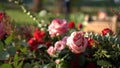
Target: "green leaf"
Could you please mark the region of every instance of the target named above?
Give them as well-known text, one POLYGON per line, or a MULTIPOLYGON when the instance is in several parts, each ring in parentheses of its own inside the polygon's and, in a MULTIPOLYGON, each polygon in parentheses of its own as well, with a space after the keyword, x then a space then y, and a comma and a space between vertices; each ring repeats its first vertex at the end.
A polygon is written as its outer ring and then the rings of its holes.
POLYGON ((2 51, 4 47, 3 43, 1 41, 0 43, 0 51, 2 51))
POLYGON ((55 68, 54 65, 55 67, 55 63, 50 63, 46 65, 45 64, 43 68, 55 68))
POLYGON ((26 63, 23 68, 32 68, 31 64, 27 63, 26 63))
POLYGON ((12 40, 14 36, 14 34, 12 34, 8 37, 7 38, 5 41, 5 42, 7 45, 10 44, 10 43, 12 40))
POLYGON ((8 52, 6 51, 1 51, 0 54, 0 60, 7 60, 9 57, 10 56, 8 52))
POLYGON ((17 68, 22 68, 23 62, 22 60, 18 65, 17 68))
POLYGON ((2 64, 0 67, 1 68, 12 68, 12 65, 8 64, 2 64))
POLYGON ((26 53, 27 53, 27 47, 21 47, 20 50, 21 52, 26 53))
POLYGON ((20 59, 18 55, 16 54, 14 57, 14 65, 13 63, 14 68, 22 68, 23 62, 23 60, 19 61, 19 59, 20 59))
POLYGON ((56 68, 70 68, 67 62, 65 61, 61 61, 60 64, 57 64, 56 68))
POLYGON ((108 61, 102 60, 98 60, 97 63, 97 65, 101 66, 105 66, 110 67, 111 65, 108 61))
POLYGON ((16 54, 16 48, 15 47, 11 47, 7 50, 10 55, 13 56, 16 54))
POLYGON ((86 60, 85 57, 86 56, 80 55, 78 59, 80 63, 79 63, 82 67, 84 65, 86 60))
POLYGON ((14 62, 13 66, 16 67, 17 67, 18 63, 18 58, 19 60, 17 53, 14 57, 14 62))

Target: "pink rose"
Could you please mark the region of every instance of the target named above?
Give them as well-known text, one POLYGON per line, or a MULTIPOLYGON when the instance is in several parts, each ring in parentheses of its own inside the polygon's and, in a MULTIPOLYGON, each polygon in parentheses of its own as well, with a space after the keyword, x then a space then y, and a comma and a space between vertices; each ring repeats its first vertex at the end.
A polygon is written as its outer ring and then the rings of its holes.
POLYGON ((67 45, 72 52, 77 54, 80 53, 84 52, 86 48, 88 43, 87 39, 83 36, 83 32, 73 32, 70 37, 68 37, 67 41, 67 45))
POLYGON ((55 54, 56 53, 56 49, 52 46, 50 46, 47 51, 50 56, 51 54, 51 56, 55 54))
POLYGON ((55 49, 58 50, 63 50, 65 48, 67 40, 68 37, 66 35, 63 39, 55 43, 55 49))
POLYGON ((55 49, 58 50, 63 50, 65 47, 65 43, 63 41, 59 41, 55 43, 55 49))
POLYGON ((68 36, 65 36, 62 40, 66 45, 68 37, 68 36))
POLYGON ((51 37, 58 36, 64 34, 66 31, 67 33, 68 28, 67 25, 67 21, 66 20, 58 19, 54 19, 50 25, 49 24, 48 30, 51 37))
POLYGON ((6 33, 4 29, 4 26, 1 22, 0 24, 0 39, 3 39, 5 34, 6 33))

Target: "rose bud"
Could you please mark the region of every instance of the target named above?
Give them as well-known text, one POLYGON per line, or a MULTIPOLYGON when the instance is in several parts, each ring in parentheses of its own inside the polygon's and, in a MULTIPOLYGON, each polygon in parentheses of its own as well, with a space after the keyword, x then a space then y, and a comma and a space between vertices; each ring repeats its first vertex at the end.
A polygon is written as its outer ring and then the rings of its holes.
POLYGON ((74 28, 75 27, 75 23, 73 22, 69 22, 68 24, 68 28, 74 28))
POLYGON ((111 36, 113 33, 114 32, 110 29, 108 28, 104 28, 106 29, 102 30, 102 35, 104 36, 108 34, 108 32, 111 36))
POLYGON ((78 29, 82 29, 83 25, 82 27, 82 24, 78 24, 78 29))

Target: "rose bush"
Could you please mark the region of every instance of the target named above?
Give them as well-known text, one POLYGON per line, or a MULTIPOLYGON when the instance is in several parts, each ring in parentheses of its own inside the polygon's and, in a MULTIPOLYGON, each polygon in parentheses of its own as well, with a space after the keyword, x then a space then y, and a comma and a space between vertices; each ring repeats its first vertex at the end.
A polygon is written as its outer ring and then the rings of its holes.
MULTIPOLYGON (((27 68, 25 67, 32 68, 77 68, 101 68, 99 67, 108 68, 118 68, 120 65, 119 58, 120 60, 120 41, 118 37, 117 39, 117 35, 113 35, 113 33, 111 29, 105 28, 102 32, 101 30, 101 34, 95 34, 91 32, 89 33, 80 31, 81 28, 83 28, 82 24, 77 24, 78 25, 76 29, 76 24, 77 23, 72 22, 67 24, 66 20, 60 19, 57 18, 52 21, 50 25, 47 26, 46 24, 39 24, 39 29, 38 27, 35 29, 28 26, 24 26, 20 25, 19 27, 13 28, 13 30, 9 33, 7 33, 9 30, 6 29, 6 22, 1 20, 0 27, 0 68, 27 68), (34 29, 34 33, 33 31, 34 29)), ((10 24, 9 21, 11 20, 7 20, 8 22, 8 24, 10 24)), ((3 19, 6 20, 6 18, 3 19)))

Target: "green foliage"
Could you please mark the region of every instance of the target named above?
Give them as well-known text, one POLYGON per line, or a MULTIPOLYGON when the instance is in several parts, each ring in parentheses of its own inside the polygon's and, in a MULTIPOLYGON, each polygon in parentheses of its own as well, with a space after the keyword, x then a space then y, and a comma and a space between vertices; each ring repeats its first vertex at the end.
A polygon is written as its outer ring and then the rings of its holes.
POLYGON ((110 58, 110 55, 106 54, 109 53, 107 51, 102 49, 98 49, 94 55, 97 59, 104 58, 110 58))
POLYGON ((15 47, 11 47, 7 49, 7 52, 11 55, 9 56, 14 56, 15 55, 17 50, 16 49, 15 47))
POLYGON ((56 66, 56 68, 70 68, 70 67, 68 63, 69 62, 63 61, 61 61, 59 65, 58 63, 56 66))
POLYGON ((0 51, 2 51, 4 47, 4 45, 0 40, 0 51))
POLYGON ((70 17, 70 21, 74 21, 76 23, 83 23, 84 19, 84 14, 82 13, 74 13, 76 14, 71 14, 70 17))
POLYGON ((102 60, 98 60, 97 63, 97 65, 105 67, 104 66, 106 67, 110 67, 111 65, 108 61, 102 60))
POLYGON ((8 60, 8 59, 10 55, 7 51, 0 51, 0 60, 8 60))
POLYGON ((14 61, 13 66, 16 68, 22 68, 23 62, 22 58, 21 60, 20 57, 16 54, 14 57, 14 61))
POLYGON ((12 65, 8 64, 2 64, 0 67, 1 68, 13 68, 12 65))
POLYGON ((80 66, 84 66, 86 61, 86 59, 84 55, 80 55, 78 59, 80 63, 79 62, 80 66))
POLYGON ((50 63, 45 65, 44 64, 43 68, 55 68, 55 63, 50 63))
POLYGON ((31 64, 30 63, 26 63, 26 65, 25 63, 23 68, 32 68, 31 64))
POLYGON ((7 38, 5 41, 6 45, 10 44, 12 41, 14 37, 14 33, 13 33, 8 37, 7 38))

